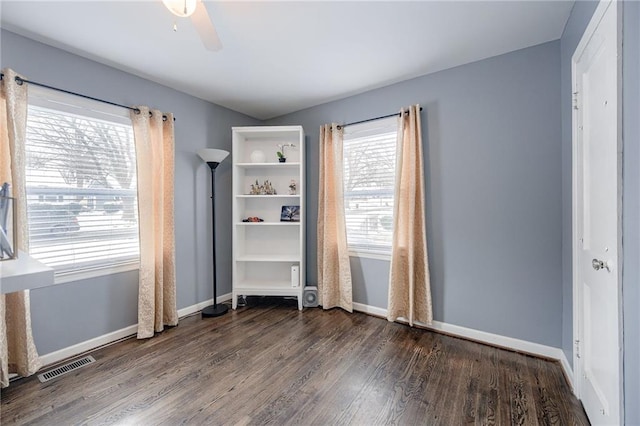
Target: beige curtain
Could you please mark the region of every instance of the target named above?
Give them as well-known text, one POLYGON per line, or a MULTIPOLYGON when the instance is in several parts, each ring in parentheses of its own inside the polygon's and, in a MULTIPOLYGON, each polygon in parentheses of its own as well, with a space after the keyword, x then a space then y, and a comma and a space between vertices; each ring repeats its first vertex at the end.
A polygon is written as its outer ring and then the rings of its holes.
POLYGON ((318 219, 317 237, 318 289, 319 303, 326 309, 340 307, 351 313, 353 308, 351 275, 347 244, 343 194, 343 131, 336 123, 329 125, 323 125, 320 129, 320 139, 318 219))
POLYGON ((139 292, 138 299, 138 339, 153 337, 154 333, 162 331, 165 325, 177 325, 175 261, 174 208, 174 124, 172 114, 164 114, 168 119, 163 120, 163 113, 156 110, 150 111, 148 107, 138 107, 139 112, 132 111, 131 116, 133 124, 136 148, 139 222, 140 246, 139 292))
POLYGON ((393 242, 390 272, 388 311, 387 317, 390 322, 401 318, 406 319, 412 327, 415 322, 432 324, 432 310, 426 239, 423 158, 420 116, 420 105, 413 105, 407 111, 401 110, 399 122, 396 169, 393 242))
MULTIPOLYGON (((28 253, 28 233, 26 210, 25 166, 25 141, 27 110, 27 84, 18 85, 15 81, 16 73, 8 68, 1 71, 4 75, 0 85, 0 184, 7 182, 11 184, 12 195, 17 199, 18 249, 28 253)), ((32 334, 29 291, 22 291, 0 295, 0 380, 2 388, 9 385, 9 373, 16 373, 24 377, 34 374, 41 366, 32 334)))

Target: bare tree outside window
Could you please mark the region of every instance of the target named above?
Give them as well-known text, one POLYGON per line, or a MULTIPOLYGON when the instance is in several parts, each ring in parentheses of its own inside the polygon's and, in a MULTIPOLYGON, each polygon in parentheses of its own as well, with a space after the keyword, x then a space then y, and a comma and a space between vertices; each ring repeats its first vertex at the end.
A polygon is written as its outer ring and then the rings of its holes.
MULTIPOLYGON (((135 175, 135 152, 132 148, 130 127, 51 112, 44 109, 31 110, 28 138, 34 142, 29 144, 28 167, 32 170, 56 170, 67 185, 74 188, 94 188, 131 190, 135 175)), ((122 196, 122 205, 125 220, 134 220, 135 196, 122 196)), ((86 198, 81 192, 75 196, 79 203, 86 198)))
POLYGON ((54 267, 69 264, 88 264, 106 259, 138 257, 136 169, 132 127, 117 120, 112 121, 29 104, 27 124, 26 147, 27 207, 29 223, 30 241, 36 258, 54 267), (108 254, 103 250, 111 245, 108 254))
POLYGON ((344 198, 348 245, 352 252, 374 252, 382 254, 390 254, 393 219, 394 191, 397 134, 394 121, 390 121, 390 125, 381 126, 379 131, 372 131, 365 126, 365 132, 354 131, 350 134, 345 134, 343 152, 344 166, 344 198))
POLYGON ((345 152, 344 158, 345 164, 345 190, 349 193, 353 193, 359 190, 392 188, 394 183, 395 169, 395 144, 391 145, 386 142, 384 137, 373 137, 360 140, 348 141, 349 148, 345 152))

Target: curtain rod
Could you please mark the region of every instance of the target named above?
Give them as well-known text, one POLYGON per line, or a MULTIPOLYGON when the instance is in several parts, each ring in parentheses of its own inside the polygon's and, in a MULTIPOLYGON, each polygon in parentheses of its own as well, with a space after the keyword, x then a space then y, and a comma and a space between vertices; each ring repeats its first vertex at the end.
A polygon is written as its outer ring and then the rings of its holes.
MULTIPOLYGON (((343 124, 337 126, 338 130, 348 126, 369 122, 386 118, 389 118, 395 116, 400 116, 400 112, 396 113, 367 119, 359 121, 343 124)), ((420 107, 420 111, 424 110, 422 109, 424 108, 420 107)), ((406 114, 409 111, 405 111, 406 114)))
MULTIPOLYGON (((131 110, 139 114, 141 111, 137 108, 128 106, 97 98, 86 95, 81 94, 63 89, 51 86, 41 83, 29 80, 24 79, 16 75, 15 81, 19 86, 25 83, 72 95, 91 100, 131 110)), ((4 74, 0 72, 0 80, 4 79, 4 74)), ((163 115, 163 121, 166 121, 168 117, 165 115, 163 115)), ((151 111, 149 113, 151 116, 151 111)), ((174 119, 175 122, 175 116, 174 119)))

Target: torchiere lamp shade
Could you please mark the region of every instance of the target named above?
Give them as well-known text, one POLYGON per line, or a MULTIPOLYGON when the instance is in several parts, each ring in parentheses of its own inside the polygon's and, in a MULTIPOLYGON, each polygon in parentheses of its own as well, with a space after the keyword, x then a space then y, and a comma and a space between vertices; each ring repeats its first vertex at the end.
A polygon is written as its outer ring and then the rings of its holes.
POLYGON ((197 151, 197 153, 202 159, 204 161, 208 163, 221 163, 229 154, 229 152, 224 150, 207 148, 203 149, 197 151))

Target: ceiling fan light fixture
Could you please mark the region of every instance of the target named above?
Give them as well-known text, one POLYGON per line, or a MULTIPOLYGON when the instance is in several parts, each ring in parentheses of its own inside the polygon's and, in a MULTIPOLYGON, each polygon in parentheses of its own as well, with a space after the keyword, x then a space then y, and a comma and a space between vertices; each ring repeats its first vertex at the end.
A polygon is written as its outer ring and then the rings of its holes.
POLYGON ((197 0, 162 0, 165 6, 175 15, 179 17, 189 17, 195 12, 197 0))

